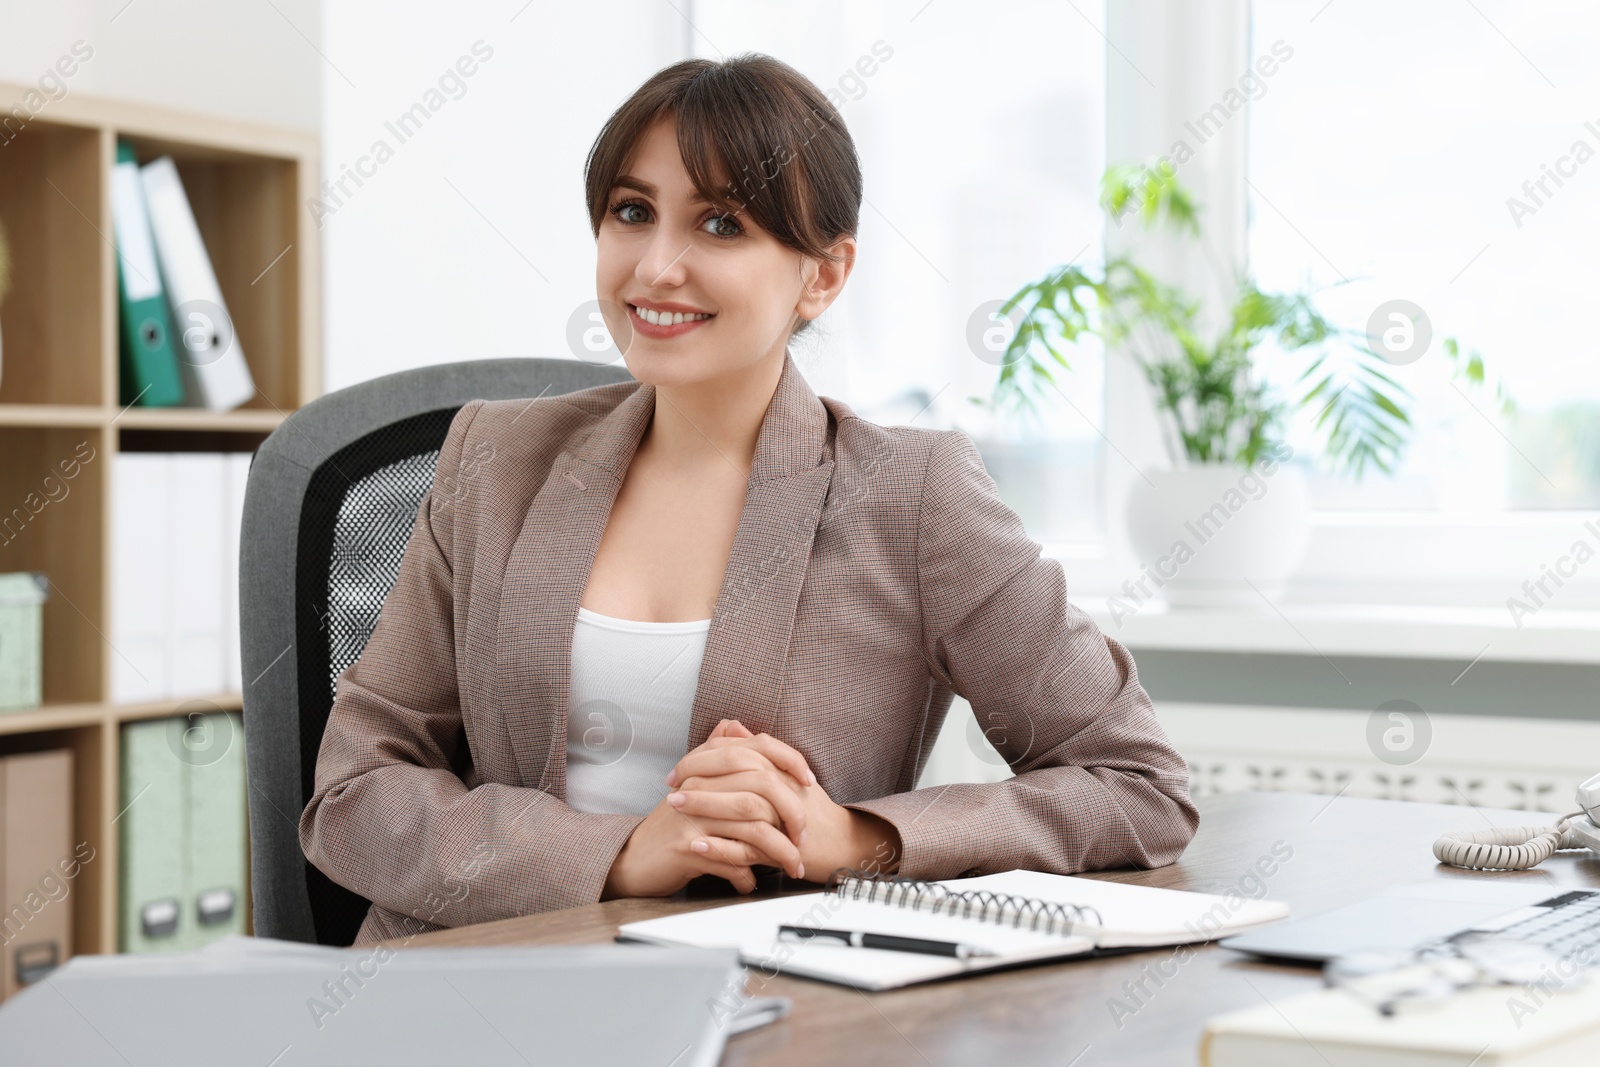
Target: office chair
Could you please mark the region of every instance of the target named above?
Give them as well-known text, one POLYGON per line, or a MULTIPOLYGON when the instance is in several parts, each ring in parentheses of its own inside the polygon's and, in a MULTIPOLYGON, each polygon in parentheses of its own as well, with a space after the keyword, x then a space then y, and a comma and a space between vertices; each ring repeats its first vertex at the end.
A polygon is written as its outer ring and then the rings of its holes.
POLYGON ((455 412, 469 400, 550 396, 633 379, 620 364, 606 367, 569 359, 517 358, 463 362, 395 373, 323 396, 288 416, 256 452, 248 477, 241 542, 240 591, 244 725, 248 779, 254 931, 260 936, 339 946, 351 945, 370 902, 334 882, 306 860, 298 843, 298 820, 313 790, 315 762, 333 699, 335 677, 360 656, 394 580, 417 511, 434 478, 437 455, 455 412))

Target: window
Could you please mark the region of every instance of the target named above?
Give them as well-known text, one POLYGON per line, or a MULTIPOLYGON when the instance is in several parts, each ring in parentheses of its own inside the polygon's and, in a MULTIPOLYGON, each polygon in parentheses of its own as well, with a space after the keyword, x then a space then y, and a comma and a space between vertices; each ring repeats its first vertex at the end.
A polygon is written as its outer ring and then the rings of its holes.
MULTIPOLYGON (((1593 251, 1600 232, 1600 111, 1594 108, 1600 77, 1588 47, 1600 34, 1600 7, 1575 1, 1534 5, 1424 0, 1401 4, 1364 0, 1255 0, 1252 56, 1281 39, 1294 53, 1252 106, 1249 136, 1250 260, 1265 289, 1320 288, 1319 305, 1342 325, 1365 328, 1375 308, 1398 297, 1422 307, 1432 324, 1432 348, 1418 361, 1393 367, 1392 374, 1413 396, 1414 446, 1393 476, 1313 479, 1317 508, 1422 511, 1459 516, 1519 510, 1600 508, 1600 366, 1590 317, 1593 251), (1445 334, 1480 352, 1517 403, 1514 414, 1501 415, 1493 392, 1454 383, 1438 345, 1445 334)), ((1294 443, 1310 445, 1303 424, 1294 443)))

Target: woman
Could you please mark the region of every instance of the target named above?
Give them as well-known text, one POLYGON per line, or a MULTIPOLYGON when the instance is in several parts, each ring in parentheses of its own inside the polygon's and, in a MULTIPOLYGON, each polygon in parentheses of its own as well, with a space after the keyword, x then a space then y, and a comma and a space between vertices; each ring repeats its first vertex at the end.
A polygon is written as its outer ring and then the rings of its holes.
POLYGON ((972 442, 963 432, 876 426, 808 388, 786 346, 838 297, 852 268, 862 184, 854 146, 838 114, 810 81, 771 57, 747 55, 720 62, 689 60, 659 71, 613 114, 589 155, 586 176, 601 305, 634 380, 531 401, 470 402, 455 417, 383 614, 361 658, 340 677, 299 836, 310 862, 373 903, 356 943, 625 896, 664 896, 707 874, 750 892, 758 866, 817 881, 844 865, 928 879, 1022 867, 1055 872, 1172 862, 1197 826, 1183 763, 1159 728, 1128 653, 1066 600, 1064 576, 999 498, 972 442), (1003 783, 914 788, 954 693, 962 693, 1017 776, 1003 783))

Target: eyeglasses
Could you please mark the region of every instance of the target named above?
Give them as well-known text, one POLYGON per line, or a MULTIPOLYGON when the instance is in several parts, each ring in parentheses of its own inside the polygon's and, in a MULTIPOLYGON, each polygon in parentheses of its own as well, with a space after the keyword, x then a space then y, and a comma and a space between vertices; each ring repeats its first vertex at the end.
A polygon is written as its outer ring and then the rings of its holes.
POLYGON ((1381 1015, 1393 1016, 1403 1002, 1443 1001, 1463 989, 1498 984, 1525 985, 1554 977, 1561 986, 1579 985, 1587 979, 1583 972, 1575 969, 1569 977, 1560 975, 1562 959, 1543 945, 1504 937, 1467 934, 1452 941, 1455 956, 1429 958, 1407 950, 1377 950, 1354 953, 1328 961, 1323 970, 1325 985, 1344 989, 1373 1006, 1381 1015))

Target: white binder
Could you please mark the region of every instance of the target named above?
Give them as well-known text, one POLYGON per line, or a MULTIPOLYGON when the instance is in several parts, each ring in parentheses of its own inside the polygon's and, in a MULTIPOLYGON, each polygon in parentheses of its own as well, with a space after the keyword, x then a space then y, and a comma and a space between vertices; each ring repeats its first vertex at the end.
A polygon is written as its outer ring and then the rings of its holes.
POLYGON ((230 411, 254 397, 255 387, 194 216, 172 157, 163 156, 141 167, 141 177, 161 271, 173 316, 177 352, 189 404, 217 411, 230 411))
POLYGON ((113 227, 117 251, 125 263, 121 277, 125 298, 131 302, 146 300, 162 293, 155 249, 137 164, 131 162, 115 164, 111 179, 113 227))
POLYGON ((223 608, 223 690, 231 692, 242 692, 244 687, 242 676, 239 589, 239 567, 245 494, 251 457, 251 453, 233 453, 223 457, 227 468, 226 507, 223 517, 223 573, 222 586, 223 608))
POLYGON ((120 452, 112 460, 111 533, 112 604, 109 640, 114 652, 111 657, 111 699, 117 703, 139 703, 164 700, 169 694, 168 656, 171 589, 167 571, 168 533, 171 510, 171 469, 166 454, 120 452))
POLYGON ((112 605, 109 635, 112 646, 112 700, 121 704, 211 696, 219 692, 242 692, 239 644, 238 559, 249 454, 123 452, 113 459, 111 509, 112 605))
POLYGON ((226 456, 215 453, 178 453, 167 456, 170 467, 170 510, 166 520, 167 576, 170 610, 167 677, 170 700, 213 695, 225 689, 224 621, 226 456))

